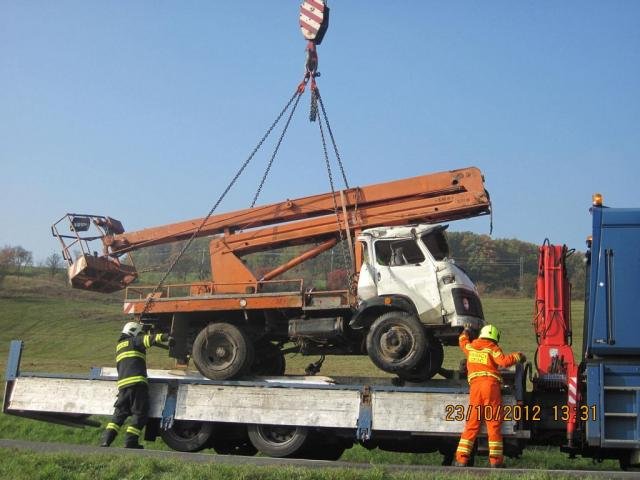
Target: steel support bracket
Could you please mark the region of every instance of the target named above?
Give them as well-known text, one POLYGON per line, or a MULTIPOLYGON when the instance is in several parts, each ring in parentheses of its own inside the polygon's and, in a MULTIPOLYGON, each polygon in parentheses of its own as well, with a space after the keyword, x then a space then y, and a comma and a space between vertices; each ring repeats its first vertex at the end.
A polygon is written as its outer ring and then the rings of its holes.
POLYGON ((160 423, 160 428, 163 430, 168 430, 173 426, 174 422, 175 413, 177 404, 177 396, 179 385, 177 382, 171 382, 168 384, 168 388, 162 413, 162 417, 160 423))
POLYGON ((17 379, 19 375, 19 370, 23 346, 23 342, 20 340, 12 340, 10 344, 10 348, 8 360, 6 368, 5 381, 11 381, 17 379))
POLYGON ((356 428, 356 439, 360 441, 366 441, 370 439, 372 435, 372 395, 370 386, 364 386, 360 393, 360 400, 359 413, 356 428))

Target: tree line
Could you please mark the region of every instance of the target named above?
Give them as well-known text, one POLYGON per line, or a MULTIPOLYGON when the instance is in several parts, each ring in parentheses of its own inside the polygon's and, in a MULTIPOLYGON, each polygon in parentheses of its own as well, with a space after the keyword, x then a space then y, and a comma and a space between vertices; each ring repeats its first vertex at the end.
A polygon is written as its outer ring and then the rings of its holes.
MULTIPOLYGON (((481 235, 470 232, 447 232, 450 249, 450 257, 469 275, 481 294, 530 297, 534 294, 538 263, 538 245, 514 239, 494 239, 487 235, 481 235)), ((140 275, 140 284, 154 284, 175 261, 175 266, 166 282, 185 283, 195 281, 206 281, 211 279, 209 248, 210 237, 196 239, 185 253, 178 259, 184 243, 177 242, 140 249, 132 255, 140 275)), ((341 242, 336 247, 295 267, 278 278, 283 279, 302 279, 305 286, 320 289, 342 289, 348 287, 350 259, 346 242, 341 242)), ((309 246, 294 246, 245 255, 242 260, 258 278, 304 252, 309 246)), ((34 266, 33 253, 20 246, 6 245, 0 249, 0 285, 6 275, 22 275, 34 266)), ((575 252, 566 259, 567 271, 572 287, 572 299, 584 298, 585 269, 583 252, 575 252)), ((62 272, 63 262, 60 253, 53 252, 37 265, 52 278, 62 272)))
MULTIPOLYGON (((34 260, 33 253, 20 246, 15 246, 5 245, 0 250, 0 285, 7 275, 23 275, 34 266, 34 260)), ((45 269, 52 278, 61 271, 63 264, 61 255, 56 252, 52 252, 44 261, 38 263, 37 267, 45 269)))
MULTIPOLYGON (((447 232, 450 249, 450 256, 467 273, 477 286, 481 294, 530 297, 534 295, 538 264, 538 245, 514 239, 494 239, 487 235, 481 235, 470 232, 447 232)), ((342 242, 332 249, 303 263, 282 275, 280 279, 303 279, 306 286, 312 286, 317 289, 336 289, 345 288, 347 284, 349 259, 346 242, 342 242)), ((177 262, 168 280, 178 283, 211 279, 209 252, 209 238, 195 239, 191 246, 177 262)), ((140 283, 154 283, 174 261, 184 245, 181 241, 142 249, 133 254, 136 266, 141 275, 140 283)), ((271 270, 304 252, 309 246, 294 246, 246 255, 243 260, 258 278, 271 270)), ((585 267, 583 252, 575 252, 566 259, 568 276, 573 286, 572 297, 578 299, 584 296, 585 267)))

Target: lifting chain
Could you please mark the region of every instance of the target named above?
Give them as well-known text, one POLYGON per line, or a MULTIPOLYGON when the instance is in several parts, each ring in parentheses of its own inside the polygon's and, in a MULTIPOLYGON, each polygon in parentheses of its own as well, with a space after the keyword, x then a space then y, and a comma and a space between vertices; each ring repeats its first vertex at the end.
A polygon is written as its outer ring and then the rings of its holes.
POLYGON ((300 99, 302 94, 298 89, 296 92, 295 102, 287 119, 280 136, 275 147, 261 181, 255 194, 253 200, 251 204, 251 208, 254 207, 261 192, 268 175, 270 171, 275 158, 279 150, 280 146, 287 131, 300 99))
MULTIPOLYGON (((319 104, 323 118, 318 122, 321 136, 326 166, 330 184, 341 246, 345 264, 349 264, 350 279, 354 276, 353 267, 353 262, 348 262, 346 250, 344 244, 344 234, 339 218, 339 212, 323 126, 323 120, 326 125, 346 189, 349 187, 342 162, 315 79, 321 75, 317 70, 318 60, 316 45, 320 44, 328 27, 329 9, 324 0, 306 0, 301 4, 300 25, 304 36, 308 40, 306 54, 305 75, 303 81, 298 85, 297 89, 232 179, 198 227, 185 243, 147 299, 140 315, 140 319, 148 312, 156 295, 162 288, 166 280, 184 254, 249 164, 264 142, 288 110, 293 105, 250 206, 255 206, 272 166, 299 102, 308 82, 311 83, 311 98, 310 121, 314 121, 318 118, 319 104)), ((345 231, 347 226, 345 217, 345 231)))
POLYGON ((295 105, 287 121, 287 126, 296 107, 302 92, 298 87, 295 92, 270 126, 239 169, 198 227, 185 243, 158 283, 147 297, 142 311, 139 318, 141 318, 148 312, 156 295, 162 288, 166 280, 184 254, 204 227, 209 219, 245 170, 265 141, 294 102, 295 105))
MULTIPOLYGON (((336 199, 336 194, 331 166, 329 158, 323 124, 323 119, 318 122, 321 139, 325 163, 332 195, 333 206, 335 215, 344 264, 349 266, 349 279, 354 275, 353 252, 349 255, 345 246, 345 232, 347 228, 347 218, 344 219, 345 224, 344 229, 340 222, 339 209, 336 199)), ((312 96, 321 102, 319 90, 314 83, 312 91, 312 96)), ((346 185, 346 178, 341 161, 340 166, 345 183, 346 185)), ((325 115, 324 119, 328 130, 331 131, 325 115)), ((337 148, 335 150, 337 154, 337 148)))

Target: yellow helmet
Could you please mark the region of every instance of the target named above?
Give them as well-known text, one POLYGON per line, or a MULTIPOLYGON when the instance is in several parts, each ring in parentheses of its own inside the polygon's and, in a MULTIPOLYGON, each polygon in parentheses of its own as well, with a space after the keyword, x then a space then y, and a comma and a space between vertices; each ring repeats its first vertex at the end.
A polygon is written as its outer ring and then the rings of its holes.
POLYGON ((500 330, 496 327, 490 324, 488 324, 481 328, 479 335, 479 338, 484 338, 495 341, 497 343, 499 343, 500 337, 500 330))

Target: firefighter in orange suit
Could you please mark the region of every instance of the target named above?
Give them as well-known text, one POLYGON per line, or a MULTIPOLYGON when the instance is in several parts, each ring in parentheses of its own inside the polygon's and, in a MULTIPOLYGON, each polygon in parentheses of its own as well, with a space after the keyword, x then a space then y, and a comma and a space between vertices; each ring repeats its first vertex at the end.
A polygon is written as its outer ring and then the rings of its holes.
POLYGON ((471 333, 467 327, 459 337, 459 346, 463 351, 467 360, 468 381, 470 385, 469 408, 467 412, 467 421, 456 451, 455 466, 467 466, 476 438, 483 420, 487 427, 490 467, 495 468, 504 467, 503 446, 501 429, 502 419, 501 402, 501 384, 502 380, 498 367, 507 368, 517 363, 526 361, 524 354, 519 352, 505 355, 498 345, 500 338, 500 331, 494 325, 485 325, 480 331, 478 338, 472 341, 470 337, 471 333))

